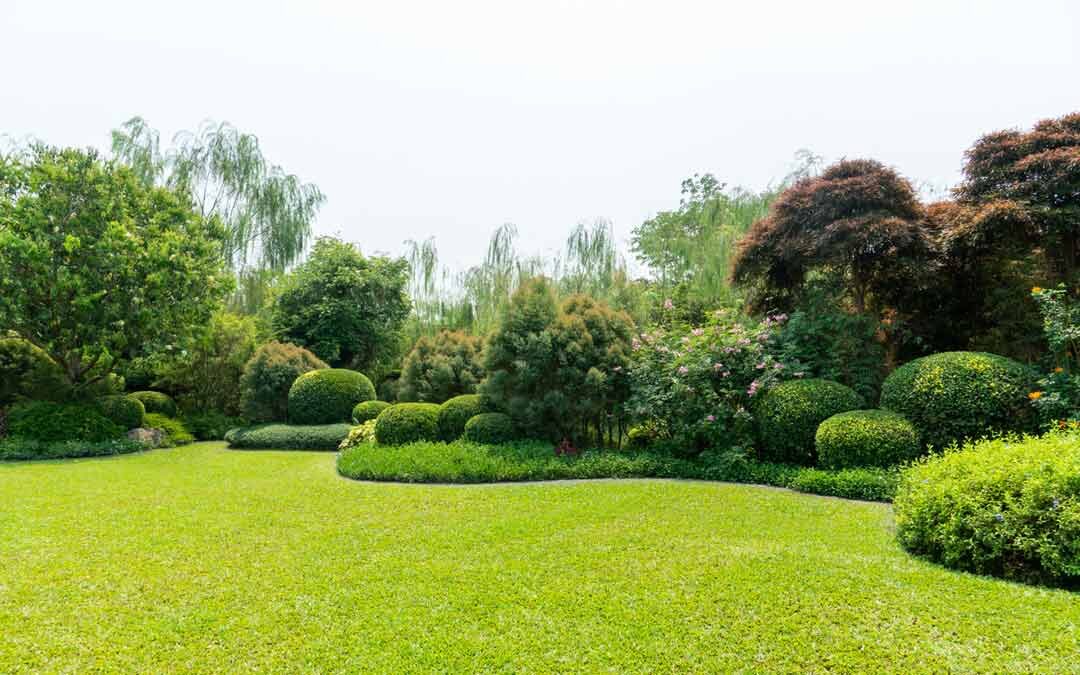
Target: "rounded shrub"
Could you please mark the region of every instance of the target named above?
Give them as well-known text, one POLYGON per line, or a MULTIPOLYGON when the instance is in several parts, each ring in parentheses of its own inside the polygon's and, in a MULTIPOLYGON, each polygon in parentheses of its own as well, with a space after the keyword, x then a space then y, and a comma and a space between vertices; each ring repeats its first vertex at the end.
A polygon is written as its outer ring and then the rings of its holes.
POLYGON ((329 367, 308 350, 288 343, 271 342, 260 347, 245 365, 240 383, 242 403, 245 417, 255 422, 287 420, 289 393, 294 382, 299 376, 310 371, 329 367))
POLYGON ((815 435, 821 422, 836 414, 861 408, 865 405, 862 397, 849 387, 836 382, 820 379, 785 381, 766 392, 755 408, 760 453, 762 460, 807 465, 813 465, 816 459, 815 444, 815 435))
POLYGON ((360 372, 344 369, 320 369, 301 374, 291 385, 288 396, 288 415, 290 423, 301 425, 329 424, 351 421, 354 407, 361 402, 375 399, 375 389, 370 380, 360 372))
POLYGON ((96 403, 99 410, 105 417, 126 430, 141 427, 146 413, 145 407, 141 400, 132 396, 115 395, 99 398, 96 403))
POLYGON ((1080 471, 1080 433, 1051 433, 1039 438, 1006 438, 969 443, 961 450, 924 458, 902 473, 894 505, 898 541, 911 552, 956 569, 1022 581, 1080 588, 1080 471))
POLYGON ((826 468, 837 469, 856 467, 889 467, 916 459, 923 451, 918 432, 912 423, 898 413, 882 410, 858 410, 837 414, 823 421, 817 429, 815 444, 819 465, 826 468))
POLYGON ((512 419, 506 414, 493 412, 477 414, 468 420, 464 428, 464 438, 468 441, 480 444, 499 444, 509 442, 515 438, 515 429, 512 419))
POLYGON ((432 403, 402 403, 388 406, 378 417, 376 421, 375 434, 378 444, 397 445, 426 440, 436 440, 438 436, 438 421, 440 406, 432 403))
POLYGON ((945 352, 914 360, 895 370, 883 383, 880 407, 900 413, 913 422, 921 434, 924 442, 938 448, 964 440, 998 432, 1023 431, 1031 428, 1034 418, 1028 399, 1034 380, 1031 371, 1021 363, 993 354, 977 352, 945 352))
POLYGON ((467 421, 485 411, 480 395, 468 394, 451 398, 441 405, 438 419, 439 435, 442 440, 452 441, 460 438, 464 431, 467 421))
POLYGON ((232 448, 253 449, 303 450, 323 450, 330 451, 337 450, 339 446, 349 435, 352 428, 349 424, 340 423, 323 425, 301 425, 267 424, 244 428, 231 429, 224 437, 232 448))
POLYGON ((11 408, 7 421, 9 436, 44 442, 75 441, 99 442, 117 439, 123 436, 126 430, 106 417, 94 406, 36 401, 17 403, 11 408))
POLYGON ((392 404, 385 401, 377 400, 368 400, 359 403, 353 408, 352 415, 352 421, 354 425, 360 425, 370 420, 376 419, 382 411, 392 404))
POLYGON ((139 391, 127 395, 141 402, 144 407, 145 414, 159 414, 169 417, 176 417, 177 413, 177 407, 173 399, 166 394, 154 391, 139 391))

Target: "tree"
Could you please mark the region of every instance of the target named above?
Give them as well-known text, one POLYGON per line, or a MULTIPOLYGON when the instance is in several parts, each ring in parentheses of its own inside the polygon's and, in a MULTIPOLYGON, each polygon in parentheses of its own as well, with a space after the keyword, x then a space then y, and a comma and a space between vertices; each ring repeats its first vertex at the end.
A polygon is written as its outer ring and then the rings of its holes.
POLYGON ((185 197, 166 189, 145 186, 129 168, 100 160, 96 152, 34 145, 21 154, 0 157, 0 325, 44 351, 60 368, 77 393, 108 376, 121 356, 141 354, 178 341, 206 320, 232 287, 220 254, 225 233, 216 219, 204 219, 192 210, 185 197))
POLYGON ((256 136, 242 133, 227 123, 204 121, 196 132, 182 132, 173 137, 174 147, 162 152, 158 133, 142 117, 133 117, 112 133, 112 150, 117 159, 131 166, 136 175, 148 185, 167 186, 188 195, 204 217, 217 216, 224 225, 226 234, 223 244, 224 257, 234 270, 249 267, 283 270, 301 257, 311 234, 311 224, 326 198, 317 186, 303 181, 265 159, 256 136))
POLYGON ((407 262, 402 258, 366 257, 353 245, 333 238, 319 238, 307 261, 283 279, 271 313, 272 328, 279 339, 306 347, 332 366, 356 369, 377 377, 377 371, 401 355, 404 323, 410 312, 411 304, 406 292, 409 275, 407 262))
POLYGON ((907 286, 902 280, 913 276, 908 268, 928 264, 933 258, 933 243, 924 224, 924 212, 910 183, 889 168, 874 160, 844 160, 829 167, 819 176, 800 179, 778 196, 766 217, 756 222, 740 243, 733 269, 733 280, 744 285, 757 284, 766 301, 774 303, 801 289, 809 274, 818 272, 840 276, 848 291, 856 313, 864 313, 871 298, 884 299, 907 286))
POLYGON ((407 402, 429 402, 442 403, 457 395, 473 394, 484 375, 482 357, 483 339, 458 331, 441 331, 433 337, 421 336, 403 363, 398 399, 407 402))

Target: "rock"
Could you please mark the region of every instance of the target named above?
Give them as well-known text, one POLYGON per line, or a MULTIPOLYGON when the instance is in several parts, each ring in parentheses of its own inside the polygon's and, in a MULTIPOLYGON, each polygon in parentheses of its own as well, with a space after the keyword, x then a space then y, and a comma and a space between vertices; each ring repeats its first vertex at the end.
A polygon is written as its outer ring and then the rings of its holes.
POLYGON ((127 432, 127 438, 142 444, 145 448, 150 449, 158 448, 163 446, 165 442, 165 434, 163 430, 155 428, 136 428, 127 432))

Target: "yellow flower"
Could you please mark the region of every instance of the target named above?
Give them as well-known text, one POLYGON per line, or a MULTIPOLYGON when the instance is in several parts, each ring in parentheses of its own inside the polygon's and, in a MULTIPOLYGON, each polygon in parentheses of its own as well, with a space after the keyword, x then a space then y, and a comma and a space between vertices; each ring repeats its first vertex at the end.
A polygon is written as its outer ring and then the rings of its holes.
POLYGON ((1031 289, 1031 293, 1036 294, 1042 292, 1043 288, 1036 286, 1031 289))
POLYGON ((1058 374, 1062 373, 1064 369, 1063 368, 1063 367, 1058 366, 1060 367, 1055 367, 1053 372, 1058 374))
POLYGON ((1042 391, 1033 391, 1028 394, 1028 398, 1033 401, 1037 400, 1042 397, 1042 391))

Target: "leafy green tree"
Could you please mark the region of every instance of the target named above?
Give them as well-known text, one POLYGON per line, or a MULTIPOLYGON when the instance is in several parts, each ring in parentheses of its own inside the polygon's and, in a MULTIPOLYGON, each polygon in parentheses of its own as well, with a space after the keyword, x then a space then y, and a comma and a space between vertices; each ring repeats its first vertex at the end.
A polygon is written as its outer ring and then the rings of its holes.
POLYGON ((112 148, 115 156, 128 165, 148 185, 167 186, 190 196, 192 202, 205 218, 216 216, 224 225, 226 236, 223 242, 224 257, 235 270, 250 267, 282 271, 300 258, 311 236, 311 226, 326 197, 315 185, 304 182, 265 159, 256 136, 241 132, 227 123, 203 122, 196 132, 181 132, 174 137, 172 148, 162 151, 158 133, 141 117, 133 117, 112 133, 112 148))
POLYGON ((189 207, 186 198, 169 190, 145 186, 130 169, 99 159, 96 152, 34 145, 21 154, 0 157, 0 325, 39 348, 60 367, 76 394, 107 378, 122 355, 134 355, 177 342, 206 321, 232 287, 220 254, 224 232, 216 220, 202 218, 189 207))
POLYGON ((376 375, 390 363, 401 356, 404 323, 412 306, 406 292, 408 280, 408 263, 403 259, 363 256, 355 245, 332 238, 319 238, 306 262, 283 279, 271 312, 271 325, 279 339, 306 347, 332 366, 349 368, 376 375))
POLYGON ((483 342, 481 338, 469 335, 461 331, 441 331, 433 337, 422 336, 416 343, 404 361, 398 399, 407 402, 430 402, 441 403, 461 394, 473 394, 484 375, 482 357, 483 342))

